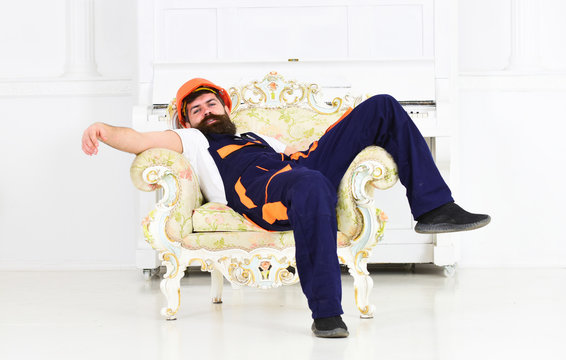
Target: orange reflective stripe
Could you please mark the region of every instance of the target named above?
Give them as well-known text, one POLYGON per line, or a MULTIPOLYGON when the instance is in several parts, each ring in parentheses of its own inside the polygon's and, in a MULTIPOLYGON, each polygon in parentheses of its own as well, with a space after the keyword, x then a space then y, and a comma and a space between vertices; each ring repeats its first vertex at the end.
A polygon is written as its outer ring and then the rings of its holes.
POLYGON ((318 145, 318 141, 314 141, 309 149, 307 154, 306 155, 302 152, 296 152, 290 155, 290 158, 293 160, 297 160, 302 157, 303 158, 307 158, 311 152, 315 150, 316 149, 318 145))
POLYGON ((262 167, 258 166, 255 167, 265 171, 270 171, 262 167))
POLYGON ((244 204, 247 208, 251 209, 256 207, 256 206, 253 202, 246 194, 246 190, 244 186, 242 185, 241 180, 241 176, 237 181, 235 185, 236 194, 237 193, 242 204, 244 204))
POLYGON ((350 114, 353 109, 350 106, 343 115, 334 123, 324 132, 327 133, 329 131, 336 125, 341 121, 347 116, 350 114))
POLYGON ((262 208, 262 217, 267 223, 272 224, 277 220, 288 220, 287 209, 280 201, 278 202, 270 203, 266 203, 262 208))
POLYGON ((292 154, 291 153, 290 158, 293 160, 297 160, 301 157, 306 158, 307 156, 301 152, 297 152, 292 154))
POLYGON ((231 144, 233 145, 227 145, 217 150, 218 153, 222 159, 234 152, 244 147, 249 145, 253 145, 255 143, 249 142, 247 144, 241 145, 231 144))
POLYGON ((290 165, 288 164, 283 168, 281 169, 271 176, 266 185, 265 192, 265 202, 267 202, 267 191, 269 184, 273 178, 274 177, 280 173, 288 171, 292 169, 290 165))

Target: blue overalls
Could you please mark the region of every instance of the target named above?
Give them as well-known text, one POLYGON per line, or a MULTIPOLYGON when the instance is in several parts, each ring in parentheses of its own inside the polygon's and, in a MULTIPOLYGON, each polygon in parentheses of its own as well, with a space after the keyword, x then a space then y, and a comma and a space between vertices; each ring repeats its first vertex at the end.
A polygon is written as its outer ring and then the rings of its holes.
POLYGON ((333 126, 317 141, 311 144, 309 149, 289 156, 276 152, 258 135, 249 132, 238 136, 212 134, 207 135, 210 145, 209 150, 223 179, 228 205, 262 228, 279 231, 293 230, 296 247, 296 262, 302 288, 306 296, 314 319, 342 314, 340 269, 337 257, 337 242, 336 207, 338 186, 344 174, 356 155, 367 146, 378 145, 386 149, 397 162, 400 181, 406 187, 409 204, 415 218, 426 212, 453 200, 449 189, 439 173, 424 139, 408 115, 395 99, 387 95, 379 95, 366 100, 333 126))

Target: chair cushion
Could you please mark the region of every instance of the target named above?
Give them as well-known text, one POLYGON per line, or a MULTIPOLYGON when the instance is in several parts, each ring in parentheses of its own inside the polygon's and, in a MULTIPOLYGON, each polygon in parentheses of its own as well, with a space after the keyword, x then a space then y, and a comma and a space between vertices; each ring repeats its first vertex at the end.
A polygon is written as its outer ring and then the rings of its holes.
MULTIPOLYGON (((265 231, 216 232, 210 232, 192 233, 182 239, 182 246, 188 249, 194 250, 203 249, 211 251, 217 251, 235 249, 250 251, 260 248, 271 248, 281 250, 285 248, 294 247, 294 239, 292 231, 278 232, 273 232, 265 231)), ((350 239, 342 233, 338 231, 338 247, 347 247, 351 245, 350 239)))
MULTIPOLYGON (((203 248, 207 250, 214 251, 233 249, 240 249, 248 251, 264 247, 282 249, 294 246, 293 231, 278 232, 268 231, 248 221, 241 215, 226 205, 210 202, 194 210, 193 215, 193 227, 195 232, 190 234, 183 239, 182 244, 185 248, 192 249, 198 249, 203 248)), ((349 237, 338 231, 338 247, 343 247, 350 246, 350 241, 349 237)))
POLYGON ((204 249, 211 251, 216 251, 232 249, 239 249, 249 251, 259 248, 266 248, 282 249, 294 246, 294 240, 292 231, 280 232, 269 232, 263 231, 217 232, 212 232, 192 233, 183 239, 182 246, 186 248, 195 250, 204 249))
POLYGON ((254 224, 247 220, 241 215, 226 205, 218 203, 210 202, 194 210, 193 215, 193 228, 195 232, 219 232, 242 231, 253 231, 266 232, 268 231, 254 224))

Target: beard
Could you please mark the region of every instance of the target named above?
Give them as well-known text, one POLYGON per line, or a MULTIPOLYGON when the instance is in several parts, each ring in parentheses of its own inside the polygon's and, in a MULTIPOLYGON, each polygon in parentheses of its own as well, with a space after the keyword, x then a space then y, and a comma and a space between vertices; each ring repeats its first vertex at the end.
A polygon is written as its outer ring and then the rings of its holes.
POLYGON ((236 126, 231 120, 229 116, 225 113, 223 114, 209 114, 205 116, 202 120, 195 128, 202 132, 202 133, 206 135, 211 134, 221 134, 236 135, 236 126), (209 120, 216 120, 216 121, 209 123, 209 120))

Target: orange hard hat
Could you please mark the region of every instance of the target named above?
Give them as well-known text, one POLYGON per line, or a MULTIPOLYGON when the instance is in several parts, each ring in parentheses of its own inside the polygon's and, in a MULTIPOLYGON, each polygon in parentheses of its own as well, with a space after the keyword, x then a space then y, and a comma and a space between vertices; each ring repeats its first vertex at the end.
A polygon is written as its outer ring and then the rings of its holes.
POLYGON ((179 122, 183 127, 187 127, 186 125, 186 121, 183 116, 182 111, 182 104, 183 100, 193 92, 200 89, 207 90, 215 92, 220 96, 230 111, 232 107, 232 102, 230 97, 228 93, 224 88, 220 87, 209 81, 205 79, 199 78, 195 78, 188 81, 181 86, 178 91, 176 96, 176 100, 177 110, 179 122))

